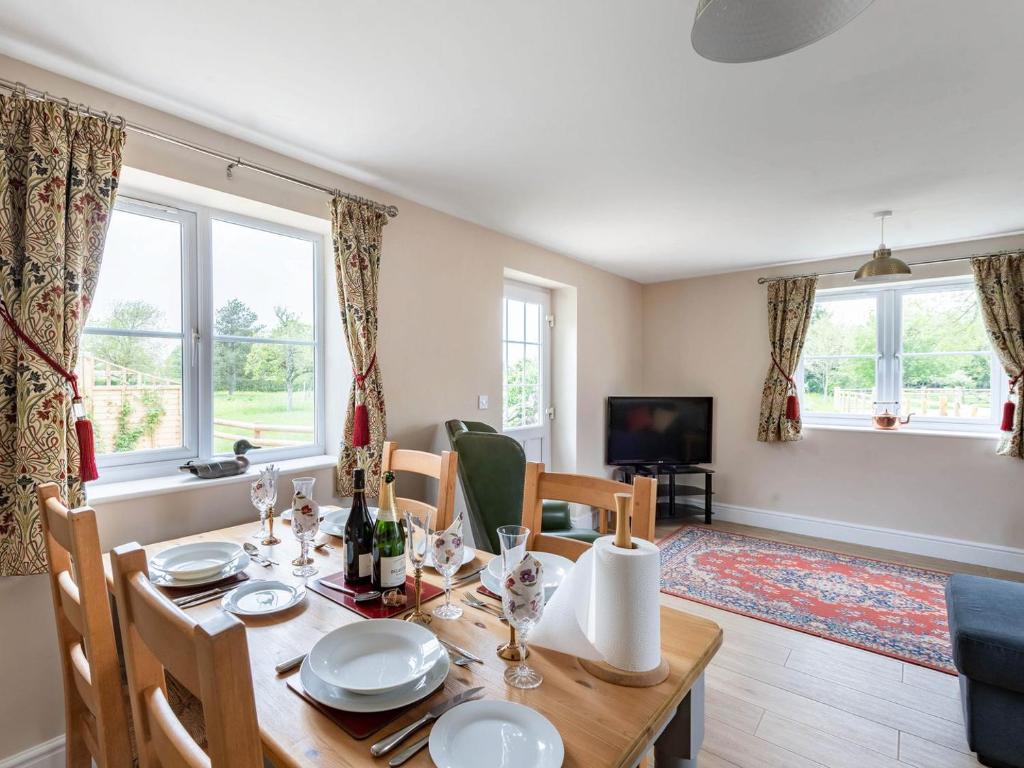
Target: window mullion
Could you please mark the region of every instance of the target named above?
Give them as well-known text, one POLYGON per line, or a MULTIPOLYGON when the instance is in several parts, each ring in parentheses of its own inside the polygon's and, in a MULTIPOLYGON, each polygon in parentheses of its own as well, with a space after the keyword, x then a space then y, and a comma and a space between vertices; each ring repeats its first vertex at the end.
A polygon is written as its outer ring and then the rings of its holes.
POLYGON ((196 410, 195 420, 198 436, 199 456, 204 457, 213 456, 212 426, 213 422, 213 385, 212 376, 213 342, 212 237, 212 219, 209 209, 200 207, 197 217, 198 226, 196 255, 197 261, 196 280, 192 287, 197 305, 196 326, 199 336, 197 365, 193 367, 198 406, 196 410))

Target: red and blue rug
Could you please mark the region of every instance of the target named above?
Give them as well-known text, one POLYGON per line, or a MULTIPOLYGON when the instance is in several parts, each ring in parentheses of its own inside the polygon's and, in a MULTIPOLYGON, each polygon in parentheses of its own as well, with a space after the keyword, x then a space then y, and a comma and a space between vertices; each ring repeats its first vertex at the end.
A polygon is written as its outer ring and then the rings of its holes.
POLYGON ((700 527, 684 526, 661 541, 662 592, 955 675, 951 654, 944 591, 949 574, 700 527))

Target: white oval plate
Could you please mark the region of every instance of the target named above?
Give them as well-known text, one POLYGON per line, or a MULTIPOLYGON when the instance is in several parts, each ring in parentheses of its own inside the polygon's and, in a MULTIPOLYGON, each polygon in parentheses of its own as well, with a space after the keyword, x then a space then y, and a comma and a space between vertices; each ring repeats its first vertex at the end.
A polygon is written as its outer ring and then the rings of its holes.
MULTIPOLYGON (((319 510, 319 517, 321 521, 325 518, 327 514, 333 513, 341 510, 341 507, 334 505, 322 505, 319 510)), ((291 521, 292 517, 292 508, 289 507, 280 513, 280 519, 287 521, 291 521)))
MULTIPOLYGON (((344 537, 344 529, 350 512, 350 508, 338 508, 325 516, 320 525, 320 530, 331 535, 339 537, 344 537)), ((378 511, 376 507, 368 507, 368 511, 372 520, 375 522, 378 511)))
MULTIPOLYGON (((545 599, 548 600, 557 588, 564 580, 574 565, 569 559, 552 553, 532 551, 528 552, 542 562, 545 593, 545 599)), ((481 583, 489 590, 498 595, 502 595, 502 585, 501 558, 499 554, 489 561, 487 568, 481 572, 481 583)))
POLYGON ((199 579, 177 579, 161 572, 155 572, 150 574, 151 581, 157 586, 172 587, 192 587, 216 583, 244 571, 251 561, 249 555, 243 552, 239 558, 220 571, 199 579))
POLYGON ((242 547, 236 543, 211 541, 209 542, 197 542, 170 547, 154 556, 150 561, 150 566, 166 575, 179 580, 192 580, 202 578, 219 572, 231 563, 238 559, 243 552, 242 547))
POLYGON ((560 768, 564 759, 564 745, 557 730, 550 721, 534 710, 521 704, 506 701, 478 700, 464 703, 449 710, 438 719, 429 735, 429 754, 437 768, 477 768, 482 765, 498 768, 560 768))
POLYGON ((308 658, 312 671, 323 682, 351 693, 366 695, 377 695, 409 686, 422 677, 435 665, 442 652, 442 646, 433 632, 417 624, 395 619, 379 619, 345 625, 332 631, 320 639, 309 652, 308 658))
MULTIPOLYGON (((472 561, 475 557, 475 550, 468 547, 464 547, 462 561, 460 564, 460 568, 472 561)), ((432 557, 432 552, 428 552, 425 557, 424 564, 427 567, 434 568, 434 565, 432 557)))
POLYGON ((443 684, 450 670, 450 658, 446 650, 442 647, 442 653, 432 668, 412 686, 377 695, 368 695, 358 694, 327 684, 313 673, 308 656, 303 662, 300 669, 300 679, 305 690, 315 700, 326 706, 344 711, 369 713, 389 710, 405 706, 421 700, 432 693, 443 684))
POLYGON ((239 615, 250 616, 270 614, 286 610, 296 605, 304 600, 306 592, 305 587, 289 585, 276 580, 246 581, 223 597, 221 605, 225 611, 239 615))

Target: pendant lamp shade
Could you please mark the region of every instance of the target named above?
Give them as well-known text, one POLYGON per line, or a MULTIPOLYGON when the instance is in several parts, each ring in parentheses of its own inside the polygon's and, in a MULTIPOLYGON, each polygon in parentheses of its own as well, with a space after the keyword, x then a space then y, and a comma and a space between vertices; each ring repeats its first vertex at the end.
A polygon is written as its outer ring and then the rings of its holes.
POLYGON ((874 0, 699 0, 691 38, 692 45, 698 54, 713 61, 728 63, 752 62, 779 56, 809 45, 839 30, 869 6, 874 0))
POLYGON ((912 274, 910 267, 903 261, 892 256, 891 251, 884 243, 884 229, 885 219, 893 214, 891 210, 875 212, 875 217, 881 220, 882 242, 874 252, 871 260, 862 265, 855 273, 854 280, 861 283, 868 283, 883 282, 902 279, 912 274))

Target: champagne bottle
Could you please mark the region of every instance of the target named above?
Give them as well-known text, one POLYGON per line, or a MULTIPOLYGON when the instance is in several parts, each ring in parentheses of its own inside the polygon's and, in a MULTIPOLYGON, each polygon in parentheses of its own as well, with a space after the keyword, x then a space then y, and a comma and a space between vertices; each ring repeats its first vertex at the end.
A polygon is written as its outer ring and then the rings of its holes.
POLYGON ((365 501, 364 488, 365 482, 363 469, 358 468, 353 471, 353 496, 351 510, 345 526, 345 582, 349 584, 365 584, 371 582, 373 566, 373 546, 374 526, 365 501))
POLYGON ((381 590, 398 589, 404 592, 406 577, 405 552, 405 543, 402 526, 398 524, 394 487, 395 474, 387 471, 384 475, 379 504, 378 516, 373 535, 372 557, 373 569, 373 588, 381 590))

